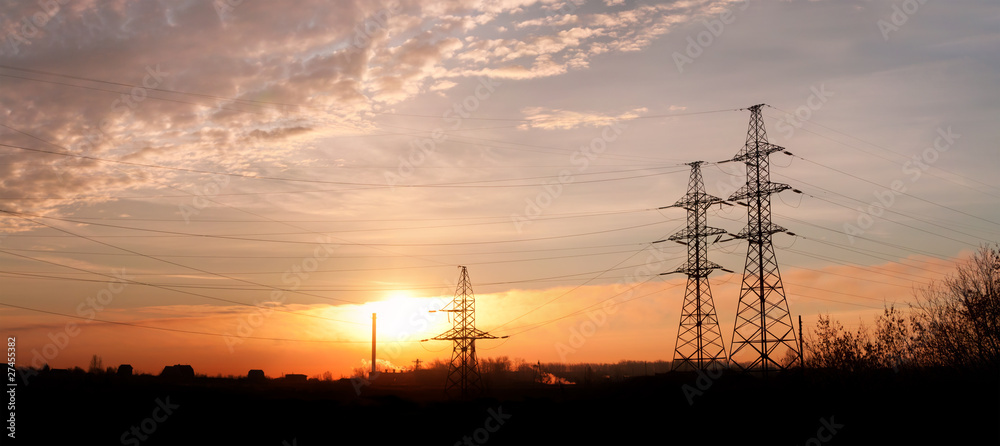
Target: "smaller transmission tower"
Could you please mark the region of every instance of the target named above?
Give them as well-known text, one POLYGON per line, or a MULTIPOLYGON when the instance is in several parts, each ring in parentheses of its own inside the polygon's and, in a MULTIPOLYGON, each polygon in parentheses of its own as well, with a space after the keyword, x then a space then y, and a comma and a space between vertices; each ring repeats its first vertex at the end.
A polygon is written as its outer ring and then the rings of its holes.
POLYGON ((673 359, 673 370, 706 370, 712 367, 727 367, 727 356, 712 297, 708 277, 713 270, 724 268, 707 260, 708 237, 725 234, 725 230, 707 226, 706 210, 714 204, 723 204, 723 200, 706 193, 700 167, 702 160, 689 163, 691 171, 687 193, 673 205, 660 208, 680 207, 687 210, 687 228, 670 236, 667 240, 688 245, 687 263, 673 271, 661 274, 685 273, 688 278, 673 359))
POLYGON ((449 340, 454 342, 450 366, 445 388, 445 392, 452 396, 466 397, 476 393, 481 393, 483 389, 482 379, 478 367, 475 342, 478 339, 490 339, 507 338, 494 336, 475 328, 475 299, 466 266, 459 266, 461 272, 453 301, 440 311, 448 313, 453 324, 453 328, 433 338, 422 340, 449 340))

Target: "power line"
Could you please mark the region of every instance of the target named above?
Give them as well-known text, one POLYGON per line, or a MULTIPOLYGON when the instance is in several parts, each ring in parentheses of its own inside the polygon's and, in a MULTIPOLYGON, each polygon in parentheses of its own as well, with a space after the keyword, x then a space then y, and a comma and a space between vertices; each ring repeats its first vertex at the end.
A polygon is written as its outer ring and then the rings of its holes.
MULTIPOLYGON (((964 232, 945 226, 930 222, 925 219, 919 218, 890 209, 886 206, 882 206, 883 211, 923 222, 939 228, 955 232, 960 234, 979 239, 983 241, 989 241, 988 239, 964 232)), ((871 204, 855 198, 800 180, 788 176, 780 175, 782 176, 824 191, 865 205, 871 204)), ((915 229, 922 232, 926 232, 935 235, 948 238, 953 241, 957 241, 961 243, 967 243, 967 242, 947 237, 940 234, 928 231, 885 218, 887 221, 915 229)), ((830 201, 821 197, 816 196, 809 194, 801 193, 803 194, 853 211, 857 211, 846 205, 830 201)))
MULTIPOLYGON (((10 255, 35 261, 89 273, 95 275, 113 279, 115 283, 122 282, 138 285, 147 286, 188 295, 259 309, 259 306, 238 301, 181 290, 168 286, 143 282, 87 270, 80 268, 56 263, 45 260, 10 252, 0 249, 0 252, 10 255)), ((273 307, 274 311, 300 316, 326 320, 329 321, 356 324, 361 324, 357 322, 339 320, 305 313, 300 313, 273 307)), ((333 300, 340 300, 345 302, 358 304, 356 302, 340 299, 326 298, 333 300)))
MULTIPOLYGON (((72 218, 45 216, 38 214, 22 213, 22 215, 68 222, 84 225, 148 232, 163 233, 178 236, 205 237, 235 237, 258 236, 324 234, 320 231, 307 230, 292 232, 239 233, 235 234, 212 234, 192 233, 162 230, 97 222, 87 220, 105 220, 103 219, 90 219, 84 220, 76 218, 72 218)), ((407 230, 436 229, 458 227, 505 224, 511 224, 508 216, 508 221, 465 223, 446 225, 431 225, 406 227, 370 228, 337 230, 336 233, 394 231, 407 230)), ((121 234, 101 235, 95 237, 129 237, 129 235, 121 234)), ((534 221, 540 221, 581 217, 555 217, 546 219, 540 218, 534 221)), ((41 235, 23 235, 27 237, 46 237, 41 235)), ((177 222, 177 220, 157 220, 163 222, 177 222)), ((258 221, 252 223, 274 223, 272 222, 258 221)))
MULTIPOLYGON (((1000 223, 977 216, 948 206, 925 199, 904 191, 898 191, 894 190, 894 192, 946 209, 958 213, 999 226, 1000 226, 1000 223)), ((877 183, 842 170, 803 158, 803 157, 795 155, 790 155, 810 163, 822 167, 879 187, 885 187, 877 183)))
MULTIPOLYGON (((804 123, 818 126, 847 137, 851 138, 876 148, 896 155, 910 161, 910 156, 881 146, 871 142, 818 123, 813 120, 809 120, 804 123)), ((799 128, 802 130, 830 140, 854 149, 866 154, 877 157, 890 162, 894 164, 902 166, 899 162, 862 150, 856 147, 804 128, 799 128)), ((982 182, 970 177, 935 166, 937 169, 947 173, 987 187, 996 190, 1000 190, 998 187, 982 182)), ((1000 198, 1000 196, 990 194, 961 183, 956 182, 950 179, 941 177, 929 172, 924 172, 937 178, 942 179, 978 192, 1000 198)), ((770 107, 788 114, 792 114, 784 110, 768 105, 770 107)))
MULTIPOLYGON (((831 293, 852 297, 864 299, 868 300, 879 301, 884 302, 884 299, 878 299, 856 294, 833 290, 823 288, 800 284, 794 284, 793 288, 794 287, 798 287, 816 290, 825 291, 831 293)), ((893 305, 897 303, 896 301, 892 301, 893 305)))
POLYGON ((199 268, 160 258, 98 240, 87 236, 82 235, 29 218, 19 213, 15 213, 1 209, 0 212, 11 214, 35 224, 43 226, 96 243, 164 263, 230 280, 241 282, 261 287, 265 287, 275 291, 287 292, 330 300, 338 300, 345 301, 342 299, 336 299, 296 290, 272 286, 267 285, 244 279, 236 278, 229 276, 212 272, 199 268))
MULTIPOLYGON (((266 216, 261 215, 253 212, 220 202, 210 197, 202 197, 203 199, 215 204, 223 206, 260 219, 268 220, 274 222, 299 229, 304 229, 304 228, 266 216)), ((65 148, 56 144, 24 131, 5 126, 19 133, 52 146, 59 148, 65 151, 65 148)), ((393 252, 384 248, 368 246, 372 249, 385 252, 393 252)), ((354 244, 350 241, 335 237, 334 238, 345 243, 354 244)), ((187 192, 170 185, 165 186, 182 192, 187 192)), ((431 263, 442 263, 430 258, 431 263)), ((190 195, 196 197, 195 193, 190 195)), ((408 256, 415 258, 415 256, 408 256)))
MULTIPOLYGON (((594 274, 631 269, 644 266, 637 264, 597 271, 589 271, 577 273, 522 279, 479 283, 482 286, 490 286, 554 281, 563 282, 567 279, 583 276, 589 276, 594 274)), ((415 284, 411 283, 401 286, 371 288, 348 287, 344 285, 340 288, 312 287, 300 287, 295 289, 303 292, 307 291, 318 292, 365 292, 388 291, 441 289, 439 284, 415 284)), ((240 287, 225 285, 191 285, 164 283, 152 283, 144 282, 138 285, 161 287, 182 288, 191 288, 234 291, 266 291, 272 288, 265 285, 258 287, 240 287)), ((80 281, 102 283, 116 283, 115 279, 110 281, 49 275, 41 273, 10 271, 4 271, 0 274, 39 278, 51 280, 80 281)), ((148 276, 138 272, 135 276, 148 276)), ((79 270, 91 274, 95 274, 85 270, 79 270)), ((157 274, 171 276, 177 274, 157 274)), ((597 278, 590 278, 588 282, 595 280, 597 278)), ((344 301, 348 303, 359 303, 352 301, 344 301)), ((45 262, 57 265, 53 262, 45 262)), ((7 252, 1 249, 0 252, 7 252)))
MULTIPOLYGON (((127 92, 74 84, 49 80, 45 80, 0 73, 0 77, 11 78, 57 85, 66 86, 95 91, 119 94, 127 94, 127 92)), ((224 107, 220 106, 211 106, 206 104, 160 97, 146 94, 147 99, 191 105, 216 108, 223 110, 246 113, 262 114, 264 112, 257 110, 250 110, 224 107)))
MULTIPOLYGON (((548 185, 548 183, 508 184, 481 184, 503 182, 558 178, 559 174, 539 177, 516 178, 447 183, 394 185, 386 183, 376 183, 354 182, 307 179, 244 174, 238 173, 215 171, 116 160, 71 153, 63 153, 8 144, 0 143, 0 146, 45 154, 139 167, 162 169, 181 172, 234 177, 247 179, 262 180, 342 185, 353 186, 367 186, 378 189, 407 188, 502 188, 539 187, 548 185)), ((649 174, 627 176, 623 177, 573 181, 573 184, 584 184, 628 180, 662 175, 663 171, 649 174)), ((596 172, 575 174, 579 176, 598 175, 613 173, 630 172, 640 170, 646 171, 651 170, 674 168, 676 166, 667 166, 612 172, 596 172)), ((10 128, 1 122, 0 126, 10 128)))
POLYGON ((832 302, 846 305, 850 305, 862 307, 879 310, 883 310, 885 307, 876 307, 868 305, 858 303, 846 302, 833 299, 819 297, 797 293, 794 295, 797 297, 802 297, 812 299, 832 302))
MULTIPOLYGON (((63 74, 40 70, 16 67, 4 65, 0 65, 0 68, 25 72, 29 73, 68 78, 72 79, 125 87, 130 88, 142 88, 146 90, 193 96, 202 97, 212 99, 236 102, 248 105, 276 105, 290 107, 320 108, 306 105, 276 102, 234 98, 182 91, 151 87, 140 85, 109 81, 80 76, 63 74)), ((49 82, 47 81, 38 79, 22 78, 42 82, 49 82)), ((87 87, 76 85, 71 85, 78 87, 85 88, 87 87)), ((1 74, 0 76, 11 76, 1 74)))
MULTIPOLYGON (((904 285, 896 283, 887 282, 844 274, 837 273, 830 271, 806 267, 799 265, 792 265, 793 268, 803 270, 807 270, 827 275, 831 275, 843 277, 855 280, 860 280, 887 285, 906 288, 911 288, 913 285, 904 285)), ((783 250, 794 252, 801 252, 799 251, 795 251, 787 248, 783 250)))
MULTIPOLYGON (((524 259, 502 260, 482 262, 472 262, 467 265, 485 265, 509 263, 522 263, 546 260, 600 256, 614 254, 629 253, 634 252, 631 250, 616 251, 582 254, 530 258, 524 259)), ((351 272, 374 271, 392 271, 410 269, 420 269, 441 268, 443 265, 412 265, 408 266, 383 266, 372 268, 317 269, 312 272, 317 273, 328 273, 351 272)), ((257 275, 280 274, 287 272, 287 271, 218 271, 222 274, 245 275, 257 275)), ((133 275, 140 276, 173 276, 177 274, 173 273, 133 273, 133 275)), ((16 274, 20 273, 31 274, 41 274, 45 271, 2 271, 1 273, 7 273, 16 274)), ((291 258, 301 258, 300 257, 289 257, 291 258)), ((66 274, 75 274, 73 273, 63 273, 66 274)))
MULTIPOLYGON (((621 120, 644 119, 669 118, 673 117, 688 116, 719 113, 739 110, 735 109, 721 109, 715 110, 694 112, 651 115, 641 116, 621 120)), ((463 117, 463 119, 493 121, 526 122, 533 122, 558 120, 554 118, 550 119, 535 118, 537 119, 523 118, 478 117, 480 118, 471 117, 467 118, 463 117)), ((418 117, 425 118, 436 118, 440 120, 441 116, 403 113, 376 112, 377 115, 390 116, 418 117)))
MULTIPOLYGON (((520 330, 510 332, 509 336, 513 337, 526 332, 534 330, 558 321, 578 315, 594 307, 631 291, 647 283, 658 276, 650 276, 649 278, 623 291, 565 315, 545 321, 520 326, 511 328, 510 330, 520 330)), ((647 293, 625 300, 606 305, 606 307, 612 307, 620 305, 636 300, 664 292, 680 286, 680 284, 676 284, 668 287, 647 293)), ((810 299, 826 301, 849 305, 882 310, 882 307, 875 307, 859 303, 851 302, 845 302, 827 298, 823 298, 795 293, 795 297, 801 297, 810 299)), ((832 290, 821 288, 815 288, 823 291, 836 292, 832 290)), ((731 274, 727 282, 737 275, 731 274)), ((859 296, 871 300, 877 299, 859 296)), ((661 276, 659 279, 664 280, 661 276)))
MULTIPOLYGON (((571 156, 579 151, 579 149, 567 149, 541 145, 515 142, 463 135, 448 137, 450 142, 490 148, 498 148, 502 149, 523 151, 533 153, 541 153, 549 155, 569 155, 571 156), (497 146, 494 144, 502 144, 505 146, 497 146)), ((643 156, 612 153, 604 153, 601 158, 635 162, 642 161, 656 163, 663 163, 668 162, 661 158, 643 156)), ((427 132, 423 130, 400 126, 381 124, 383 126, 387 127, 419 132, 427 132)), ((683 165, 678 163, 672 163, 666 167, 674 167, 683 165)), ((403 135, 412 135, 412 133, 403 133, 403 135)))
MULTIPOLYGON (((49 225, 42 224, 28 218, 28 216, 45 219, 112 228, 164 234, 171 236, 205 238, 276 243, 297 244, 306 244, 313 245, 317 242, 289 240, 280 240, 210 234, 205 234, 151 229, 82 221, 71 219, 16 212, 8 210, 0 209, 0 212, 19 217, 67 234, 72 237, 84 237, 49 225)), ((357 245, 370 246, 445 246, 511 243, 558 239, 594 235, 628 230, 657 225, 665 222, 649 223, 605 230, 574 234, 533 238, 469 242, 429 243, 366 243, 357 245)), ((123 235, 93 235, 87 236, 95 239, 101 238, 127 237, 123 235)), ((107 243, 91 240, 111 247, 107 243)), ((35 237, 46 237, 44 236, 31 236, 35 237)))
POLYGON ((653 244, 647 244, 642 248, 614 265, 581 284, 543 303, 520 315, 500 325, 493 328, 492 330, 498 330, 503 327, 530 314, 547 305, 570 294, 598 278, 604 274, 618 267, 622 264, 644 251, 653 244))
MULTIPOLYGON (((785 251, 799 255, 843 266, 857 269, 867 273, 872 273, 899 280, 912 281, 916 279, 924 280, 927 277, 901 272, 895 273, 907 276, 911 278, 902 277, 873 269, 868 269, 872 267, 863 267, 841 260, 832 257, 820 255, 794 249, 786 249, 785 251)), ((890 263, 904 266, 909 268, 911 265, 895 262, 890 263)))
MULTIPOLYGON (((855 238, 866 241, 898 249, 913 254, 922 255, 934 258, 939 259, 943 256, 914 248, 911 248, 856 235, 854 235, 855 238)), ((841 244, 835 244, 826 240, 810 238, 795 234, 795 236, 847 250, 852 250, 859 253, 891 262, 897 262, 893 260, 869 254, 865 254, 863 251, 876 254, 889 255, 881 252, 855 247, 847 247, 841 244)), ((840 231, 812 223, 785 216, 780 217, 828 231, 836 233, 839 235, 848 235, 844 232, 840 231)), ((912 261, 927 263, 931 262, 914 259, 912 261)))
MULTIPOLYGON (((222 333, 216 333, 152 326, 119 321, 114 321, 105 319, 86 317, 58 312, 51 311, 0 302, 0 305, 12 308, 82 320, 90 322, 94 321, 109 324, 163 331, 187 334, 191 334, 220 337, 233 337, 233 335, 222 333)), ((311 342, 334 343, 367 343, 371 341, 325 340, 321 339, 301 339, 249 336, 244 336, 240 335, 239 338, 244 339, 295 342, 311 342)), ((417 341, 403 341, 397 340, 396 342, 419 342, 417 341)))
MULTIPOLYGON (((438 221, 471 220, 500 220, 504 223, 510 223, 510 215, 498 216, 458 217, 436 218, 406 218, 374 219, 299 220, 281 220, 286 223, 348 223, 371 222, 387 222, 438 221)), ((612 215, 656 211, 652 208, 636 208, 632 209, 604 211, 558 213, 548 213, 544 216, 537 217, 534 221, 538 221, 612 215)), ((162 219, 127 217, 97 217, 75 216, 72 218, 84 220, 119 221, 136 221, 169 222, 176 223, 184 221, 183 219, 162 219)), ((267 221, 253 220, 200 219, 191 221, 197 223, 272 223, 267 221)), ((185 197, 190 195, 179 195, 178 197, 185 197)))
MULTIPOLYGON (((511 332, 509 336, 515 336, 550 324, 582 313, 587 310, 631 291, 647 283, 655 278, 660 278, 656 275, 652 275, 641 282, 635 284, 627 289, 588 306, 559 317, 536 323, 528 324, 511 328, 510 330, 520 330, 515 332, 511 332)), ((665 288, 638 296, 619 302, 615 302, 607 307, 615 306, 638 299, 667 291, 680 285, 680 284, 665 288)))
MULTIPOLYGON (((505 254, 515 254, 536 252, 567 251, 632 246, 644 246, 648 243, 622 243, 620 244, 613 244, 558 248, 478 252, 464 253, 438 253, 422 254, 426 257, 439 256, 471 256, 505 254)), ((303 256, 247 255, 212 255, 208 254, 192 255, 177 255, 157 253, 152 255, 159 257, 170 258, 242 259, 301 259, 303 256)), ((84 251, 59 251, 36 249, 28 249, 6 248, 10 251, 21 252, 35 252, 59 254, 118 256, 132 256, 132 254, 124 253, 108 253, 84 251)), ((383 256, 365 255, 359 256, 341 255, 337 258, 388 258, 411 257, 406 255, 395 255, 383 256)), ((622 252, 633 252, 630 250, 622 252)))

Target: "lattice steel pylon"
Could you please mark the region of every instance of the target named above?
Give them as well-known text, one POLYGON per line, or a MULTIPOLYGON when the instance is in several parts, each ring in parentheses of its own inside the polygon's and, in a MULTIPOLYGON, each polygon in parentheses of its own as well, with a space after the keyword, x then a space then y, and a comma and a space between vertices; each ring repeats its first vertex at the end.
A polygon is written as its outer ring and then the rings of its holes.
POLYGON ((798 350, 793 326, 784 291, 772 242, 772 234, 787 231, 771 222, 770 195, 791 188, 785 184, 771 182, 769 178, 769 155, 785 149, 768 142, 761 112, 762 103, 749 107, 751 115, 745 146, 731 161, 743 161, 746 165, 747 183, 729 197, 729 201, 745 200, 748 211, 748 225, 735 237, 747 239, 748 245, 747 256, 731 345, 730 362, 747 371, 761 372, 765 375, 772 369, 783 370, 798 358, 798 350), (744 366, 737 361, 736 356, 745 350, 752 350, 755 359, 744 366), (791 352, 789 364, 783 364, 783 358, 776 358, 783 352, 791 352))
POLYGON ((708 227, 706 211, 712 205, 725 203, 722 199, 706 194, 700 167, 702 160, 689 163, 691 170, 687 193, 673 205, 659 208, 679 207, 687 210, 687 227, 664 240, 686 244, 688 248, 687 263, 673 271, 661 274, 685 273, 688 277, 674 352, 672 370, 706 370, 713 367, 727 368, 727 356, 712 297, 708 276, 716 269, 725 269, 707 259, 708 237, 726 234, 724 229, 708 227))
POLYGON ((475 328, 475 299, 466 266, 459 266, 461 272, 453 301, 447 306, 437 311, 448 312, 453 324, 453 328, 433 338, 423 340, 449 340, 454 342, 453 351, 445 388, 445 392, 452 396, 466 397, 483 391, 483 385, 478 366, 475 343, 476 339, 492 339, 507 338, 494 336, 475 328))

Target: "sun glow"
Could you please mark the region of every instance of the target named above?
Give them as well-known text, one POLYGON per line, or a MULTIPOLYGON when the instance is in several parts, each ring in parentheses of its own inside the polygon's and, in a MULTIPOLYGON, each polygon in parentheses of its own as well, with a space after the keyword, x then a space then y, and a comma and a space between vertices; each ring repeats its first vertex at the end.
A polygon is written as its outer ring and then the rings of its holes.
MULTIPOLYGON (((371 320, 371 314, 376 313, 377 338, 379 343, 417 341, 435 336, 447 329, 449 325, 444 314, 429 312, 441 308, 443 301, 439 298, 415 297, 409 291, 394 291, 384 300, 369 302, 356 308, 356 317, 360 320, 371 320)), ((358 336, 363 339, 371 337, 370 325, 366 327, 358 326, 358 336)))

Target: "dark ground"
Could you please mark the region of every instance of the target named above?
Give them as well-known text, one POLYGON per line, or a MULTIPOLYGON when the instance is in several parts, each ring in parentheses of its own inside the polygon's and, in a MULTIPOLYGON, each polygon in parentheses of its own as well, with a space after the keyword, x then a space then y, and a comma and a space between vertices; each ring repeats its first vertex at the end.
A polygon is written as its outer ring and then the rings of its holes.
POLYGON ((798 444, 819 445, 876 444, 1000 444, 1000 379, 994 371, 977 373, 948 370, 889 371, 859 375, 830 374, 810 369, 804 376, 797 371, 765 380, 733 372, 711 380, 692 373, 675 373, 590 385, 494 387, 482 397, 466 401, 447 400, 440 387, 392 387, 376 384, 360 388, 360 396, 350 380, 291 384, 273 380, 255 384, 243 379, 200 378, 172 384, 154 376, 121 377, 83 374, 39 375, 17 389, 17 440, 4 437, 4 444, 257 444, 274 445, 433 444, 452 445, 469 435, 469 444, 490 444, 798 444), (156 415, 163 421, 146 421, 146 429, 154 429, 144 441, 123 434, 156 415), (509 416, 502 425, 484 420, 492 417, 490 410, 509 416), (169 415, 153 410, 168 399, 175 407, 169 415), (684 393, 685 385, 691 394, 693 405, 684 393))

